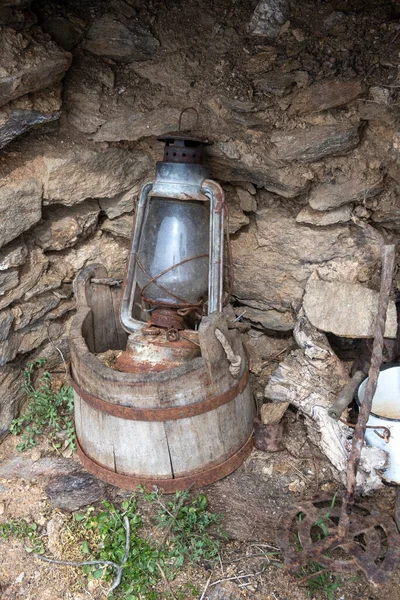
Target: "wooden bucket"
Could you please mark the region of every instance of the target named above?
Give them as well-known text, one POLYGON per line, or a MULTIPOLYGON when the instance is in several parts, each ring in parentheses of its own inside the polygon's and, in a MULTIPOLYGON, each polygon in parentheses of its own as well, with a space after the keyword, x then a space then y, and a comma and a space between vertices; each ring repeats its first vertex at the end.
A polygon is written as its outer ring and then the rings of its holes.
POLYGON ((108 277, 105 268, 100 265, 92 265, 81 270, 74 283, 77 305, 77 312, 72 323, 70 339, 72 381, 75 391, 75 422, 79 456, 86 469, 104 481, 125 489, 134 490, 140 485, 150 488, 155 485, 166 493, 210 484, 234 471, 250 454, 252 447, 252 435, 255 406, 248 381, 248 363, 237 330, 228 330, 225 315, 217 313, 203 319, 199 333, 202 356, 170 370, 154 373, 127 373, 114 370, 99 360, 96 355, 110 349, 126 349, 127 335, 119 324, 117 295, 108 286, 91 283, 91 279, 108 277), (225 352, 214 334, 216 326, 222 331, 235 351, 242 359, 241 371, 237 379, 231 376, 225 352))

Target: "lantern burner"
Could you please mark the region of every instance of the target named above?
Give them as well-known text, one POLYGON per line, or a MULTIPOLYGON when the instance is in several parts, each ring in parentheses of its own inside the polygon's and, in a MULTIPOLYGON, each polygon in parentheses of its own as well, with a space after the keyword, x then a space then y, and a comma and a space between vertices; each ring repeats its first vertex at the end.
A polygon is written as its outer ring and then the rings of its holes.
POLYGON ((147 330, 151 327, 160 327, 158 328, 181 330, 185 329, 185 321, 183 315, 179 315, 178 311, 170 307, 161 307, 156 308, 152 313, 147 324, 147 330))

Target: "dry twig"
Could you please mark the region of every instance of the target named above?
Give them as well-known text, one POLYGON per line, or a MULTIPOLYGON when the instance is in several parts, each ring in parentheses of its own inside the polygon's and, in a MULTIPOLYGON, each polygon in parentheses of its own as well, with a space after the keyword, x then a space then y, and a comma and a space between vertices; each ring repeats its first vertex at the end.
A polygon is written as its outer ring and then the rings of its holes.
POLYGON ((203 600, 205 596, 207 590, 209 586, 211 580, 211 576, 210 576, 207 581, 202 593, 200 600, 203 600))
POLYGON ((92 566, 99 565, 110 566, 116 569, 117 573, 112 585, 109 590, 108 594, 115 590, 120 585, 124 566, 128 558, 130 549, 130 524, 127 516, 124 516, 124 526, 126 534, 125 550, 122 562, 120 565, 112 561, 105 560, 83 561, 66 561, 54 559, 36 554, 34 554, 35 557, 45 562, 66 566, 92 566))

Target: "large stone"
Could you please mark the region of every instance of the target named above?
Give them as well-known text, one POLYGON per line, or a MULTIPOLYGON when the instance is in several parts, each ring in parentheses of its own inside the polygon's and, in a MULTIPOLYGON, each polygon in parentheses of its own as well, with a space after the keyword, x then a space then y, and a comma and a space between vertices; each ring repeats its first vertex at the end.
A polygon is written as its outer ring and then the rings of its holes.
MULTIPOLYGON (((86 54, 77 58, 73 68, 67 73, 64 97, 64 107, 69 123, 83 133, 95 133, 99 126, 107 120, 107 116, 110 97, 113 98, 112 92, 115 78, 110 65, 100 58, 86 54)), ((113 117, 118 108, 114 102, 110 107, 113 117)))
POLYGON ((123 116, 108 119, 98 130, 93 137, 94 142, 109 141, 119 141, 123 140, 136 141, 146 137, 155 137, 167 133, 176 129, 179 120, 180 110, 171 108, 164 108, 145 113, 139 113, 133 114, 131 109, 123 116))
POLYGON ((46 494, 48 495, 51 505, 55 508, 71 511, 78 510, 84 506, 95 503, 104 498, 105 492, 107 487, 105 483, 96 478, 91 474, 83 472, 61 476, 51 480, 46 488, 46 494))
POLYGON ((0 211, 3 216, 0 225, 0 247, 11 241, 21 233, 27 230, 41 219, 42 189, 42 184, 32 173, 26 172, 22 169, 17 169, 10 174, 10 176, 0 179, 0 211))
MULTIPOLYGON (((310 279, 306 287, 303 304, 305 312, 312 325, 320 330, 333 333, 340 337, 363 338, 373 337, 374 331, 374 322, 377 312, 379 293, 362 285, 340 281, 323 281, 316 279, 310 279)), ((390 301, 387 316, 385 331, 385 337, 394 338, 397 332, 397 318, 395 302, 390 301)))
POLYGON ((32 325, 11 333, 6 340, 0 343, 0 367, 11 361, 19 354, 25 354, 40 346, 47 339, 53 340, 62 334, 62 324, 53 322, 49 325, 42 323, 32 325))
POLYGON ((254 80, 254 85, 256 89, 267 93, 271 93, 277 96, 282 96, 289 92, 295 83, 295 75, 292 73, 287 73, 276 70, 262 75, 254 80))
POLYGON ((62 151, 62 147, 57 151, 57 155, 46 155, 43 159, 45 168, 44 195, 45 203, 50 204, 61 203, 69 206, 83 201, 88 198, 109 198, 136 186, 138 181, 146 175, 150 167, 150 161, 147 155, 136 151, 130 151, 120 148, 113 148, 98 150, 79 146, 68 151, 62 151))
POLYGON ((316 82, 306 89, 299 92, 292 103, 289 112, 292 114, 297 114, 302 115, 315 112, 319 112, 344 105, 358 97, 362 92, 362 83, 358 80, 343 81, 335 79, 333 80, 316 82))
POLYGON ((129 252, 129 241, 120 237, 114 237, 99 230, 95 235, 83 244, 68 250, 63 257, 56 260, 57 268, 67 268, 73 277, 82 267, 94 262, 103 264, 106 268, 110 277, 123 277, 129 252))
POLYGON ((278 52, 275 46, 263 46, 262 51, 250 57, 246 63, 246 71, 252 75, 262 74, 270 70, 273 66, 278 56, 278 52))
POLYGON ((70 298, 60 302, 57 306, 46 314, 46 321, 48 321, 61 318, 67 313, 74 310, 76 307, 76 302, 75 298, 70 298))
MULTIPOLYGON (((192 83, 198 81, 199 67, 199 63, 195 60, 188 60, 187 49, 184 42, 182 47, 177 46, 173 41, 173 49, 169 52, 160 52, 150 61, 141 61, 133 62, 129 65, 129 69, 141 77, 147 80, 154 86, 154 90, 159 89, 161 85, 164 89, 160 99, 164 105, 166 96, 176 99, 175 101, 178 107, 182 107, 182 99, 188 97, 188 93, 192 83)), ((204 39, 201 32, 200 37, 201 40, 200 45, 204 44, 204 39)), ((206 99, 204 96, 201 104, 205 104, 206 99)), ((214 44, 219 36, 213 38, 214 44)), ((177 129, 176 123, 173 131, 177 129)), ((171 39, 168 43, 170 46, 171 39)))
POLYGON ((15 268, 6 270, 0 272, 0 296, 3 296, 7 292, 17 286, 19 281, 18 269, 15 268))
POLYGON ((336 209, 325 211, 318 211, 313 209, 309 206, 305 206, 297 215, 296 220, 299 223, 305 223, 317 226, 326 226, 350 221, 352 210, 350 206, 342 206, 336 209))
POLYGON ((47 32, 55 42, 65 50, 69 51, 82 41, 83 37, 83 32, 81 28, 78 24, 63 16, 51 15, 53 16, 45 15, 45 19, 41 19, 41 23, 43 30, 47 32))
POLYGON ((277 402, 275 403, 266 403, 261 406, 261 423, 264 425, 273 425, 278 424, 281 420, 284 414, 289 406, 289 402, 277 402))
MULTIPOLYGON (((80 463, 71 459, 67 459, 62 457, 43 457, 36 461, 24 456, 16 456, 0 462, 0 477, 4 479, 16 479, 20 478, 32 481, 43 479, 51 478, 64 475, 66 476, 81 469, 80 463)), ((21 367, 21 381, 23 380, 21 367)))
POLYGON ((360 202, 375 196, 381 192, 383 180, 380 175, 373 174, 371 175, 366 174, 363 178, 359 177, 341 182, 335 183, 328 183, 317 186, 311 192, 309 198, 309 204, 311 208, 317 211, 322 211, 336 209, 344 205, 354 202, 360 202))
POLYGON ((30 360, 34 360, 40 358, 46 358, 46 367, 50 370, 56 367, 60 367, 60 351, 62 354, 65 361, 68 361, 70 357, 69 342, 69 333, 70 321, 67 321, 66 326, 67 326, 60 337, 47 343, 43 344, 30 355, 30 360))
POLYGON ((332 155, 342 155, 347 153, 358 145, 359 141, 359 136, 358 127, 344 124, 336 124, 334 125, 317 125, 307 130, 297 129, 289 132, 279 131, 274 132, 271 137, 271 141, 275 144, 277 158, 286 161, 298 161, 304 163, 311 163, 332 155))
POLYGON ((35 229, 34 233, 36 244, 45 250, 59 251, 74 245, 78 240, 82 240, 93 232, 97 224, 100 209, 97 201, 93 200, 88 200, 73 207, 59 206, 50 207, 44 214, 44 222, 35 229))
POLYGON ((235 189, 240 202, 240 208, 245 212, 257 212, 257 203, 256 199, 253 194, 245 189, 239 187, 235 189))
MULTIPOLYGON (((21 406, 25 398, 25 393, 23 389, 24 378, 23 375, 23 366, 18 362, 6 365, 0 368, 0 439, 5 436, 8 432, 9 427, 12 421, 18 414, 21 406)), ((0 477, 3 477, 4 467, 0 460, 0 477)))
POLYGON ((0 32, 0 46, 2 50, 0 56, 0 106, 23 95, 49 87, 59 82, 71 64, 72 55, 62 50, 53 42, 36 42, 30 35, 23 33, 18 33, 11 29, 3 28, 0 32))
POLYGON ((48 264, 48 260, 44 255, 41 249, 35 249, 31 251, 28 259, 21 269, 20 276, 20 280, 19 284, 3 296, 0 299, 0 310, 8 306, 13 302, 20 299, 36 285, 48 264))
MULTIPOLYGON (((244 212, 241 206, 241 200, 239 194, 239 188, 233 188, 229 185, 224 186, 225 201, 228 211, 228 220, 229 234, 231 235, 235 233, 244 226, 248 225, 250 221, 249 217, 244 212)), ((246 193, 245 190, 240 190, 246 193)))
POLYGON ((296 322, 293 314, 288 310, 279 311, 278 307, 276 308, 262 310, 248 307, 244 311, 242 307, 238 307, 237 312, 240 314, 244 312, 243 319, 245 321, 249 320, 254 327, 272 331, 287 332, 292 330, 296 322))
POLYGON ((235 274, 234 296, 243 304, 260 312, 265 311, 266 322, 261 323, 260 315, 251 315, 264 327, 269 323, 278 323, 280 332, 284 322, 287 328, 293 321, 295 313, 301 305, 303 293, 308 279, 313 272, 317 272, 322 279, 346 281, 350 283, 367 282, 380 266, 380 251, 378 243, 367 231, 352 225, 333 225, 326 229, 296 223, 296 209, 275 200, 272 205, 259 209, 255 217, 255 225, 240 233, 232 240, 235 274))
POLYGON ((94 54, 106 57, 117 62, 128 63, 134 61, 148 60, 154 56, 160 45, 157 39, 153 37, 151 33, 136 21, 131 20, 125 25, 117 21, 110 15, 105 15, 94 21, 87 35, 86 49, 94 54))
MULTIPOLYGON (((269 336, 263 331, 257 329, 251 328, 248 332, 242 336, 249 359, 250 371, 258 376, 265 374, 265 368, 273 369, 278 357, 282 357, 284 353, 290 346, 290 340, 287 339, 287 336, 269 336)), ((239 314, 243 312, 243 307, 238 307, 234 310, 237 314, 240 310, 239 314)))
POLYGON ((108 198, 100 199, 99 202, 102 211, 104 211, 109 219, 113 219, 125 213, 133 212, 136 198, 137 198, 140 187, 139 183, 138 185, 124 193, 120 194, 113 198, 108 198))
POLYGON ((397 106, 393 106, 368 99, 366 100, 358 100, 358 112, 360 119, 379 123, 383 123, 394 127, 399 120, 400 113, 397 106))
POLYGON ((27 302, 20 303, 12 307, 11 311, 14 321, 14 330, 18 330, 27 327, 27 326, 36 322, 47 313, 59 305, 61 299, 52 292, 47 292, 27 302))
POLYGON ((2 271, 23 265, 26 261, 28 253, 27 247, 23 241, 19 242, 15 241, 0 249, 0 271, 2 271))
POLYGON ((27 301, 37 296, 49 291, 56 293, 58 297, 63 297, 62 292, 60 289, 64 282, 71 284, 75 273, 68 263, 57 255, 47 255, 49 260, 45 270, 38 279, 34 285, 25 290, 22 300, 27 301))
POLYGON ((228 182, 236 182, 247 181, 287 198, 294 198, 307 190, 309 183, 299 170, 283 168, 281 162, 272 156, 268 140, 263 132, 247 131, 246 141, 238 140, 230 142, 217 143, 210 147, 208 151, 212 178, 228 182))
POLYGON ((115 236, 130 239, 132 238, 134 221, 134 216, 131 214, 124 214, 114 219, 107 219, 102 223, 101 229, 115 236))
POLYGON ((5 310, 0 312, 0 341, 2 341, 6 340, 9 334, 13 320, 13 315, 11 311, 9 310, 5 310))
POLYGON ((386 124, 390 126, 395 126, 399 121, 400 112, 397 103, 393 102, 393 88, 373 86, 369 90, 370 98, 358 100, 358 111, 360 118, 373 122, 386 124))
MULTIPOLYGON (((116 77, 110 61, 106 61, 97 56, 85 53, 74 60, 74 68, 69 71, 66 77, 63 109, 66 113, 68 121, 78 130, 88 134, 95 134, 101 125, 105 126, 104 135, 124 135, 123 126, 119 125, 125 121, 130 130, 130 135, 134 135, 135 125, 140 126, 145 135, 149 135, 144 128, 146 124, 140 119, 142 112, 146 114, 150 131, 157 131, 157 127, 162 130, 164 121, 164 132, 170 130, 171 120, 168 106, 164 111, 153 112, 153 104, 146 101, 140 112, 135 100, 138 96, 137 82, 136 77, 125 77, 116 84, 116 77)), ((173 130, 177 130, 177 115, 173 125, 173 130)), ((133 63, 143 65, 148 63, 133 63)), ((132 64, 128 70, 131 72, 132 64)), ((155 106, 159 105, 155 100, 155 106)), ((152 60, 150 66, 154 65, 152 60)))
POLYGON ((398 188, 393 186, 388 186, 379 197, 373 199, 368 202, 368 207, 372 209, 372 221, 386 227, 384 228, 399 230, 400 228, 400 217, 399 194, 398 188))
POLYGON ((288 18, 289 14, 289 5, 287 0, 260 0, 257 5, 251 18, 248 28, 250 33, 256 36, 261 36, 273 42, 277 37, 281 26, 288 18))
POLYGON ((61 86, 57 85, 56 87, 44 90, 31 95, 26 95, 19 98, 0 108, 0 148, 2 148, 15 138, 31 130, 45 124, 58 120, 61 115, 61 86))

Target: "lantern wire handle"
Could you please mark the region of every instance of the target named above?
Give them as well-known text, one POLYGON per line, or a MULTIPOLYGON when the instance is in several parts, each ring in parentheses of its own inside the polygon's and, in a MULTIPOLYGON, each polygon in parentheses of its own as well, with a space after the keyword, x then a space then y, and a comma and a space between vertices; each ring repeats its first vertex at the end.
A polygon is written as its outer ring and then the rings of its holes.
POLYGON ((192 107, 185 107, 181 112, 179 117, 178 128, 178 132, 181 133, 182 129, 181 130, 182 124, 182 118, 185 112, 192 111, 194 111, 196 115, 196 120, 191 130, 195 129, 197 127, 199 120, 199 114, 196 108, 192 107))

